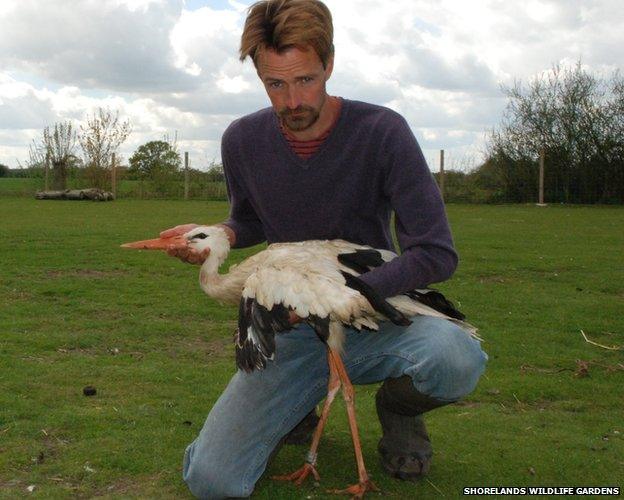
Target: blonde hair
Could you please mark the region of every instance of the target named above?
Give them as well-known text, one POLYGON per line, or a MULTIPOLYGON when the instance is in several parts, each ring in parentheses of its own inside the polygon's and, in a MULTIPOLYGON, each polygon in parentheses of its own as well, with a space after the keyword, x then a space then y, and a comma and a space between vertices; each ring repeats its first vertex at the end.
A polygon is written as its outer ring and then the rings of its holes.
POLYGON ((240 58, 242 62, 247 56, 251 57, 256 66, 260 49, 269 48, 279 52, 291 47, 307 48, 311 47, 318 55, 325 68, 334 52, 333 39, 333 29, 331 13, 325 4, 318 0, 263 0, 253 4, 249 9, 241 39, 240 58))

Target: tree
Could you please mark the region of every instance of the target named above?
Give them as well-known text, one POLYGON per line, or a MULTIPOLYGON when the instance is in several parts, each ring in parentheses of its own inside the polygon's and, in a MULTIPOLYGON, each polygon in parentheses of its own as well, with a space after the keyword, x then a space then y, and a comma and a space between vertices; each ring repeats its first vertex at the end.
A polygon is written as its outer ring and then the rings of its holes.
POLYGON ((112 162, 112 157, 131 132, 131 126, 129 121, 120 121, 118 110, 114 113, 108 109, 99 108, 92 117, 88 119, 86 125, 82 126, 79 140, 85 159, 87 177, 93 187, 104 188, 112 162))
POLYGON ((0 164, 0 177, 8 177, 10 173, 10 171, 9 167, 3 164, 0 164))
POLYGON ((624 202, 624 83, 618 73, 614 73, 609 81, 585 71, 579 62, 575 67, 562 69, 558 66, 525 85, 520 82, 504 90, 509 100, 502 123, 490 136, 489 155, 490 165, 498 169, 508 201, 534 201, 537 196, 537 160, 542 149, 546 156, 546 199, 553 202, 589 203, 600 202, 624 202))
POLYGON ((161 196, 169 196, 173 187, 178 184, 172 182, 176 177, 180 168, 181 160, 175 142, 170 143, 165 136, 165 140, 151 141, 139 147, 129 160, 129 168, 128 172, 130 177, 148 181, 149 186, 154 194, 161 196))
POLYGON ((206 176, 209 182, 224 182, 225 180, 223 165, 218 163, 212 162, 209 167, 206 176))
POLYGON ((29 166, 34 167, 39 166, 43 166, 48 162, 52 165, 53 179, 53 189, 60 190, 66 189, 67 179, 67 172, 70 167, 76 163, 77 159, 74 153, 76 146, 76 133, 70 121, 55 123, 53 130, 46 126, 43 131, 42 138, 38 141, 34 140, 30 147, 29 154, 29 166))
POLYGON ((179 170, 181 163, 180 155, 176 149, 175 146, 164 140, 154 140, 141 145, 129 159, 129 168, 128 173, 134 177, 146 179, 169 174, 173 174, 179 170))

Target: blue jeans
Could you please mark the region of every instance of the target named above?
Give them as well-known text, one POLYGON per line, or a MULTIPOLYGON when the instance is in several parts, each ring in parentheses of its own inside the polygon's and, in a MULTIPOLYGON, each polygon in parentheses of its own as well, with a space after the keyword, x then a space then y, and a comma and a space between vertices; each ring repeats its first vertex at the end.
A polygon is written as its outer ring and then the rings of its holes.
MULTIPOLYGON (((269 455, 281 439, 305 417, 327 394, 328 370, 325 346, 306 324, 291 331, 278 335, 275 360, 268 363, 265 370, 248 373, 238 371, 212 409, 198 437, 187 447, 184 458, 183 476, 192 493, 200 498, 216 499, 249 496, 266 467, 269 455)), ((369 384, 404 375, 410 375, 417 391, 439 400, 454 402, 472 391, 484 369, 487 358, 479 343, 452 322, 436 318, 417 316, 409 327, 399 327, 385 321, 378 332, 347 330, 343 360, 353 384, 369 384)))

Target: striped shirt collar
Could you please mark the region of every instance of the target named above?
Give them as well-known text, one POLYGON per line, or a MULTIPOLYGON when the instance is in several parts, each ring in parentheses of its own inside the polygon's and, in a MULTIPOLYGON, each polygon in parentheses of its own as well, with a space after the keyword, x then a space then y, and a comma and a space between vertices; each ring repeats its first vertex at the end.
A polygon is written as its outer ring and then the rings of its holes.
POLYGON ((342 99, 337 99, 338 106, 336 115, 331 125, 316 138, 309 140, 297 140, 280 122, 280 129, 292 150, 301 158, 306 160, 312 157, 317 151, 333 130, 340 116, 342 105, 342 99))

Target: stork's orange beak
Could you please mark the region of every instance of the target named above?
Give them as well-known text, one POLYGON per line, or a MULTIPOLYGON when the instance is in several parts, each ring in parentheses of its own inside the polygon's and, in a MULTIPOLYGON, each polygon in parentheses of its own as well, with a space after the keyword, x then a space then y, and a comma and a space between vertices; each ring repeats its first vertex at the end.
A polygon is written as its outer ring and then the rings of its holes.
POLYGON ((182 249, 188 247, 188 242, 186 238, 182 236, 174 236, 176 237, 164 238, 160 238, 133 242, 122 244, 121 247, 126 248, 153 250, 159 250, 182 249))

